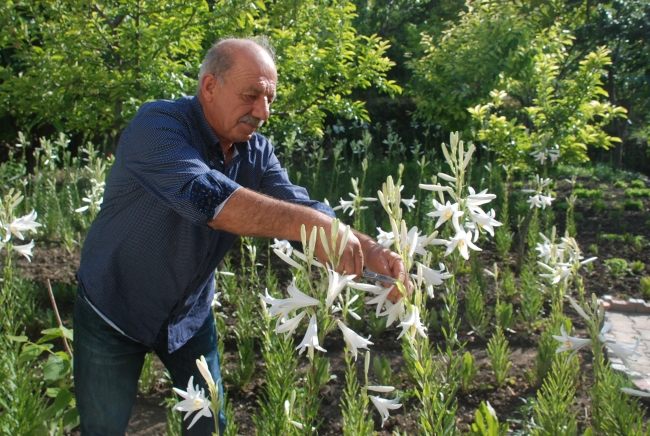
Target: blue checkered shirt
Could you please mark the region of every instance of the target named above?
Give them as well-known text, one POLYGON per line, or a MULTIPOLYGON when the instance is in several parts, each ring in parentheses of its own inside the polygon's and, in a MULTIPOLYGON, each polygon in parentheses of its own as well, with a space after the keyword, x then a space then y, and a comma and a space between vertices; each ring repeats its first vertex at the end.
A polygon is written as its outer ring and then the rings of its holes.
POLYGON ((333 212, 329 206, 310 199, 305 189, 291 184, 285 171, 281 166, 269 141, 257 133, 249 141, 235 144, 236 154, 227 166, 218 139, 206 121, 197 97, 186 97, 173 101, 155 101, 144 104, 122 134, 114 163, 107 180, 103 204, 84 241, 78 278, 90 303, 108 320, 126 335, 151 347, 162 332, 167 329, 169 353, 175 351, 188 341, 201 326, 210 309, 214 293, 214 275, 215 269, 235 240, 235 235, 208 226, 234 191, 243 186, 279 199, 312 207, 331 216, 333 212))

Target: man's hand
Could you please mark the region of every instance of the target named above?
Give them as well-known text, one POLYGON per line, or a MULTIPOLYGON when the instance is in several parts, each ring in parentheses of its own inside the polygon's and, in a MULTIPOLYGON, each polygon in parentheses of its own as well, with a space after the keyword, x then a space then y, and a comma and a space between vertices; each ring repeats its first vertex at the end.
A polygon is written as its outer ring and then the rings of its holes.
MULTIPOLYGON (((362 275, 365 256, 360 241, 354 233, 350 230, 345 248, 339 259, 338 267, 336 271, 341 274, 354 274, 358 280, 362 275)), ((319 235, 316 246, 315 254, 319 261, 324 264, 327 262, 331 263, 324 251, 319 235)), ((345 230, 345 226, 341 225, 339 229, 339 234, 337 243, 341 243, 345 230)), ((328 239, 328 243, 331 241, 330 232, 331 227, 325 229, 328 239)), ((339 249, 338 245, 335 250, 339 249)), ((330 250, 334 251, 331 246, 330 250)))
MULTIPOLYGON (((364 255, 365 265, 368 269, 377 273, 393 277, 402 282, 410 295, 414 289, 400 256, 379 244, 366 235, 356 233, 361 242, 364 255)), ((403 297, 397 286, 392 289, 387 298, 393 302, 397 302, 403 297)))

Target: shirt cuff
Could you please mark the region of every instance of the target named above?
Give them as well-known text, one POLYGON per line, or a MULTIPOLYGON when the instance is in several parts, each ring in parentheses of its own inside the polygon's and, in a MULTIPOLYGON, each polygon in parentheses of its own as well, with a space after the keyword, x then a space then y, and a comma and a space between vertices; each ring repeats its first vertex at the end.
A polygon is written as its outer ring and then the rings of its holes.
POLYGON ((214 212, 212 219, 213 220, 219 215, 223 208, 225 206, 229 199, 240 187, 237 187, 222 203, 218 205, 214 212))

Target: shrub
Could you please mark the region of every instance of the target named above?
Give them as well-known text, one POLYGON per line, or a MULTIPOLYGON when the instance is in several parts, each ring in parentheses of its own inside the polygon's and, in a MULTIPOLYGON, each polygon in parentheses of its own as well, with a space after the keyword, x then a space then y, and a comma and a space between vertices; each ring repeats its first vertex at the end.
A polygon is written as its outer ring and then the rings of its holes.
POLYGON ((604 191, 608 189, 609 189, 609 185, 605 184, 602 184, 598 185, 598 187, 599 189, 604 191))
POLYGON ((605 263, 608 267, 614 277, 620 277, 624 275, 628 272, 628 264, 626 260, 621 258, 613 258, 605 261, 605 263))
POLYGON ((603 198, 604 194, 603 190, 599 189, 593 189, 593 190, 581 188, 579 189, 575 189, 573 190, 573 194, 577 196, 579 198, 603 198))
POLYGON ((594 212, 599 213, 603 212, 603 211, 607 210, 607 205, 603 200, 598 198, 593 201, 591 205, 591 208, 594 212))
POLYGON ((623 206, 624 210, 633 211, 643 211, 643 202, 640 200, 626 200, 623 206))
POLYGON ((630 266, 630 269, 633 274, 638 274, 642 273, 645 267, 645 264, 641 261, 636 260, 638 261, 633 261, 630 266))
POLYGON ((644 277, 640 279, 640 289, 645 299, 650 299, 650 277, 644 277))
POLYGON ((634 198, 637 197, 650 197, 650 188, 629 188, 625 190, 625 196, 634 198))
POLYGON ((630 182, 631 187, 636 188, 644 188, 646 187, 645 183, 641 180, 637 179, 630 182))
POLYGON ((618 188, 622 188, 624 189, 628 187, 628 183, 622 180, 618 180, 614 183, 614 187, 618 188))

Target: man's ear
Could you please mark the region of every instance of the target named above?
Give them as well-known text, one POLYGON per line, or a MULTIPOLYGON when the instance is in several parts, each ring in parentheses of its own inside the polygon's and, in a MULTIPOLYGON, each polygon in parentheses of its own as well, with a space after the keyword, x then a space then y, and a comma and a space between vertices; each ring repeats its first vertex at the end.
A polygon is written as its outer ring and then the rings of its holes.
POLYGON ((210 102, 214 99, 215 93, 220 87, 213 74, 207 74, 202 77, 201 89, 202 97, 205 101, 210 102))

